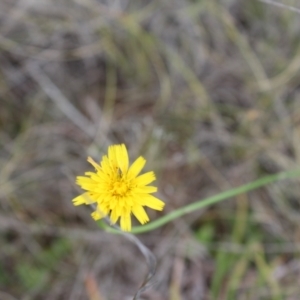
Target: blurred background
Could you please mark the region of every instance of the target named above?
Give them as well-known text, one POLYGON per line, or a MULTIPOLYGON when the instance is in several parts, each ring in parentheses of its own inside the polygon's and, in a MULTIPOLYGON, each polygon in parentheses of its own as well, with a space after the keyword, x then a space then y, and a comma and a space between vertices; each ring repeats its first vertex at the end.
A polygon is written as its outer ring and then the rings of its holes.
MULTIPOLYGON (((146 169, 157 173, 158 197, 167 202, 164 212, 149 212, 152 220, 182 206, 271 174, 297 167, 300 161, 300 13, 254 0, 162 0, 158 1, 102 0, 0 0, 0 290, 0 300, 66 300, 131 300, 147 272, 145 261, 136 246, 123 237, 103 232, 90 217, 91 209, 85 206, 73 207, 71 200, 81 192, 74 184, 76 176, 93 169, 86 161, 88 155, 99 161, 110 144, 126 143, 132 161, 141 154, 147 159, 146 169)), ((265 187, 182 217, 154 231, 139 235, 140 240, 153 251, 159 262, 153 286, 142 295, 144 300, 261 299, 299 299, 300 291, 300 191, 299 180, 289 180, 265 187)), ((300 8, 299 1, 284 1, 280 3, 300 8)))

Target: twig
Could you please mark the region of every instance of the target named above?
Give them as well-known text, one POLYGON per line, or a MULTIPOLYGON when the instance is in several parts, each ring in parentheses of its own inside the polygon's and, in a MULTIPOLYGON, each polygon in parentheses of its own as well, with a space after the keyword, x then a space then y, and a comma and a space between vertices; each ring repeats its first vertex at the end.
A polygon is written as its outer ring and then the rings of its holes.
POLYGON ((300 13, 300 9, 298 9, 295 7, 283 4, 282 3, 270 0, 260 0, 258 1, 263 2, 267 4, 271 4, 278 7, 285 8, 289 10, 293 11, 297 13, 300 13))
MULTIPOLYGON (((141 293, 151 286, 153 277, 155 275, 156 269, 156 259, 154 255, 137 237, 130 233, 122 231, 118 225, 112 224, 111 223, 108 217, 104 217, 103 219, 105 220, 107 224, 108 224, 116 230, 126 238, 132 242, 136 244, 136 245, 144 256, 145 257, 148 268, 148 273, 141 285, 139 289, 136 293, 133 298, 133 300, 139 300, 140 298, 141 293)), ((96 206, 97 205, 92 204, 91 206, 94 210, 98 210, 99 211, 96 206)))
POLYGON ((95 131, 89 120, 84 117, 70 102, 50 79, 42 70, 42 69, 35 64, 31 63, 26 64, 26 69, 31 76, 39 85, 46 94, 59 108, 66 116, 87 134, 92 137, 95 133, 95 131))
MULTIPOLYGON (((27 71, 30 75, 39 85, 44 92, 72 122, 76 125, 89 136, 92 138, 95 138, 97 132, 97 128, 78 110, 71 103, 64 95, 61 91, 51 80, 43 71, 41 68, 32 62, 30 62, 25 67, 27 71)), ((101 137, 101 141, 103 141, 105 145, 111 144, 107 137, 103 134, 99 137, 101 137)))

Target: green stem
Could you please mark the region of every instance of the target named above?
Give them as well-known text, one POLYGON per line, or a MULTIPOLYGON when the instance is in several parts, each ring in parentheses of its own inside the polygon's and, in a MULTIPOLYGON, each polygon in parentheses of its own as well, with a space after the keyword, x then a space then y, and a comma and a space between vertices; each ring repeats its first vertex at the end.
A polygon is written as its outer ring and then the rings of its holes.
MULTIPOLYGON (((230 198, 256 189, 274 182, 282 180, 287 179, 295 178, 300 176, 300 170, 295 170, 289 171, 267 176, 247 184, 229 190, 203 200, 198 201, 177 209, 162 217, 146 225, 139 226, 133 227, 131 233, 136 234, 147 232, 158 228, 171 221, 189 213, 203 208, 216 203, 226 200, 230 198)), ((107 225, 104 226, 107 231, 116 233, 117 231, 107 225)))

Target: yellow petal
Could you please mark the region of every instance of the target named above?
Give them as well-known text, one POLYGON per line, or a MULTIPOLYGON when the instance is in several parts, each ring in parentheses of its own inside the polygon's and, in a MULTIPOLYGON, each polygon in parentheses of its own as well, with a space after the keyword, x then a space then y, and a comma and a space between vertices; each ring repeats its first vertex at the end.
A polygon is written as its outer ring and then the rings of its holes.
POLYGON ((91 213, 92 218, 96 221, 101 219, 105 216, 104 215, 97 211, 93 211, 95 212, 91 213))
POLYGON ((110 165, 114 170, 115 166, 116 168, 118 163, 117 161, 116 150, 117 149, 119 145, 112 145, 114 146, 109 146, 108 151, 108 157, 110 165))
POLYGON ((72 200, 73 204, 74 205, 76 206, 84 204, 91 204, 96 202, 96 200, 92 199, 87 191, 86 193, 84 193, 80 195, 72 200))
POLYGON ((124 204, 125 203, 119 202, 115 209, 116 209, 116 212, 118 216, 121 216, 124 204))
POLYGON ((130 231, 131 229, 131 222, 130 211, 127 209, 123 208, 123 213, 122 211, 120 226, 121 224, 121 229, 124 231, 130 231))
POLYGON ((98 183, 91 179, 86 177, 78 176, 76 179, 76 183, 84 189, 87 190, 91 191, 97 189, 98 185, 98 183))
POLYGON ((135 179, 135 183, 139 186, 144 186, 152 182, 156 179, 155 176, 154 172, 150 171, 152 172, 148 172, 139 176, 135 179))
POLYGON ((142 224, 144 224, 148 222, 149 220, 149 218, 143 207, 140 205, 136 205, 132 207, 132 211, 135 216, 139 221, 142 224))
POLYGON ((126 147, 123 143, 122 145, 118 145, 118 146, 116 149, 116 156, 119 168, 120 168, 123 174, 126 174, 128 170, 129 161, 128 154, 126 147))
POLYGON ((118 216, 118 211, 115 209, 113 209, 110 216, 111 223, 114 224, 117 222, 120 216, 119 214, 118 216))
POLYGON ((109 159, 106 155, 104 156, 103 157, 101 163, 101 167, 104 173, 107 174, 110 170, 110 163, 109 159))
POLYGON ((95 184, 95 181, 92 179, 87 177, 81 176, 77 176, 76 179, 77 183, 82 184, 86 183, 89 184, 95 184))
POLYGON ((136 193, 142 194, 155 193, 157 191, 157 187, 151 186, 142 186, 134 188, 133 192, 136 193))
POLYGON ((101 182, 109 180, 109 178, 106 174, 101 171, 97 172, 99 173, 87 172, 85 172, 86 177, 87 176, 90 176, 90 179, 96 181, 98 184, 98 182, 102 183, 101 182))
POLYGON ((165 205, 165 203, 159 199, 151 195, 141 195, 137 196, 137 199, 140 199, 140 203, 144 206, 146 206, 155 210, 157 210, 162 211, 165 205))
POLYGON ((88 156, 87 161, 92 164, 97 171, 100 171, 101 169, 100 165, 98 165, 90 156, 89 158, 88 156))
POLYGON ((94 211, 91 215, 93 219, 97 221, 106 216, 109 211, 106 206, 102 205, 98 205, 96 211, 94 211))
POLYGON ((146 162, 146 160, 141 156, 135 160, 131 166, 128 171, 128 176, 127 174, 128 179, 132 179, 134 178, 140 173, 144 166, 146 162))

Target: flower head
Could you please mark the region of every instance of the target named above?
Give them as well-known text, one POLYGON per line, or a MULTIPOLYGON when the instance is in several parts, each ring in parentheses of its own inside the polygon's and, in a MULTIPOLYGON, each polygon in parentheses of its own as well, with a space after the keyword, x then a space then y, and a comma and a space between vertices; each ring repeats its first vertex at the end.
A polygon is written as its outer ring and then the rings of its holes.
POLYGON ((120 225, 122 230, 127 231, 131 231, 131 213, 133 213, 140 223, 145 224, 150 220, 144 209, 145 206, 161 211, 166 204, 151 194, 157 191, 156 187, 147 185, 155 180, 155 176, 154 172, 148 172, 138 176, 147 161, 141 156, 135 160, 133 164, 129 167, 129 160, 127 150, 124 144, 121 145, 113 145, 108 148, 108 155, 104 155, 99 166, 90 156, 87 160, 95 167, 95 172, 86 172, 84 176, 78 176, 76 183, 83 189, 87 191, 72 200, 74 205, 89 204, 97 203, 97 209, 91 215, 96 221, 110 214, 111 223, 115 224, 120 217, 120 225))

